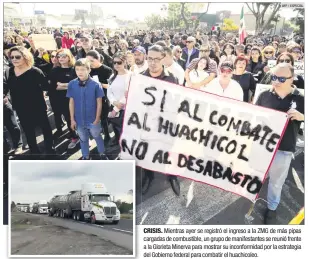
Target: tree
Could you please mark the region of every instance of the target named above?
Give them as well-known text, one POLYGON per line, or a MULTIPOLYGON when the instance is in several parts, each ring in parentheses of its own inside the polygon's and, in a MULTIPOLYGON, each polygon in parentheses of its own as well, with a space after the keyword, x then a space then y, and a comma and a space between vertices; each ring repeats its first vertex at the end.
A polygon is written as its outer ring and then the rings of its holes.
POLYGON ((13 201, 12 200, 11 206, 11 210, 15 208, 16 206, 15 202, 13 201))
POLYGON ((270 3, 260 3, 256 2, 250 4, 246 3, 249 9, 253 14, 255 16, 256 22, 255 30, 256 34, 261 33, 265 32, 264 31, 274 18, 275 16, 278 12, 281 6, 281 3, 274 3, 276 4, 270 3), (265 20, 265 15, 267 11, 267 10, 271 11, 270 15, 266 21, 265 20))
POLYGON ((299 27, 299 33, 304 33, 304 8, 296 8, 292 11, 297 11, 297 13, 296 17, 292 18, 291 21, 296 24, 295 25, 299 27))
POLYGON ((223 20, 223 26, 222 31, 237 31, 239 28, 239 26, 235 24, 235 22, 231 19, 230 19, 227 18, 223 20))
POLYGON ((133 203, 129 203, 123 202, 124 203, 120 203, 122 204, 118 207, 121 214, 128 213, 130 209, 131 211, 133 208, 133 203))
POLYGON ((160 15, 154 14, 149 15, 151 16, 146 16, 145 19, 145 21, 147 25, 151 30, 155 29, 159 29, 162 28, 163 22, 164 22, 162 17, 160 15))

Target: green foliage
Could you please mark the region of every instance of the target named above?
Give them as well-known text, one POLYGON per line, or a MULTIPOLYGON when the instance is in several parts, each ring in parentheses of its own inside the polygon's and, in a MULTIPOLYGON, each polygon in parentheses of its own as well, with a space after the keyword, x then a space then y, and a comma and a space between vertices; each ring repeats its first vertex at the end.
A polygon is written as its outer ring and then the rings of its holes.
POLYGON ((296 16, 297 17, 292 18, 291 21, 292 22, 297 26, 299 34, 300 33, 304 33, 304 8, 296 8, 293 10, 298 12, 296 16))
POLYGON ((118 208, 121 214, 126 213, 130 212, 128 211, 131 210, 133 209, 133 203, 129 203, 131 204, 124 202, 122 202, 120 206, 118 208))

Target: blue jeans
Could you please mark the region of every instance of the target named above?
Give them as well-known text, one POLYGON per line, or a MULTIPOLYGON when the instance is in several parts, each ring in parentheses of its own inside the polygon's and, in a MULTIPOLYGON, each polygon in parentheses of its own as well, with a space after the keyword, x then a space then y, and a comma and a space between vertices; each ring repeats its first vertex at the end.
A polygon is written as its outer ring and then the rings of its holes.
POLYGON ((268 191, 267 195, 268 207, 271 210, 276 210, 279 204, 281 196, 282 187, 288 175, 289 169, 291 162, 293 153, 292 152, 282 151, 278 150, 273 161, 268 174, 269 180, 268 191))
POLYGON ((104 142, 102 137, 101 134, 102 129, 101 127, 101 123, 99 122, 98 124, 94 125, 91 123, 87 124, 87 126, 77 126, 77 131, 80 138, 81 151, 84 158, 89 157, 89 140, 90 134, 95 139, 97 146, 97 148, 100 154, 103 154, 105 150, 104 146, 104 142))

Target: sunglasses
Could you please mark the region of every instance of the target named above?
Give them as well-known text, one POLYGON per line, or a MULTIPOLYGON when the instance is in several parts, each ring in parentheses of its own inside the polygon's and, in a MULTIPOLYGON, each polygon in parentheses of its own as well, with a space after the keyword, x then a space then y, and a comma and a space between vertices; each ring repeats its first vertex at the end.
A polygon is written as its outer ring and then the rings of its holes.
POLYGON ((10 56, 10 59, 13 60, 14 59, 19 60, 23 57, 20 55, 16 55, 18 56, 10 56))
POLYGON ((232 70, 228 69, 220 69, 221 73, 225 73, 230 74, 232 73, 232 70))
POLYGON ((179 50, 176 52, 181 53, 182 53, 182 50, 179 50))
POLYGON ((122 65, 124 63, 121 61, 115 61, 113 62, 115 66, 117 64, 118 65, 122 65))
POLYGON ((58 54, 57 56, 58 60, 60 58, 66 58, 68 56, 65 54, 58 54))
POLYGON ((297 49, 293 49, 292 52, 295 53, 301 53, 301 51, 297 49))
POLYGON ((271 77, 272 81, 277 81, 277 80, 281 83, 285 83, 287 79, 291 79, 293 77, 279 77, 275 75, 271 75, 273 76, 271 77))
POLYGON ((200 52, 209 52, 211 50, 200 50, 200 52))
POLYGON ((186 43, 193 43, 193 41, 186 41, 186 43))
POLYGON ((51 55, 51 58, 57 58, 57 56, 55 55, 51 55))
POLYGON ((84 42, 89 42, 89 39, 87 38, 83 38, 79 41, 84 42))
POLYGON ((266 51, 263 53, 267 55, 268 54, 273 54, 273 52, 271 50, 270 52, 266 51))
POLYGON ((279 62, 282 63, 289 63, 292 61, 289 59, 280 59, 279 62))

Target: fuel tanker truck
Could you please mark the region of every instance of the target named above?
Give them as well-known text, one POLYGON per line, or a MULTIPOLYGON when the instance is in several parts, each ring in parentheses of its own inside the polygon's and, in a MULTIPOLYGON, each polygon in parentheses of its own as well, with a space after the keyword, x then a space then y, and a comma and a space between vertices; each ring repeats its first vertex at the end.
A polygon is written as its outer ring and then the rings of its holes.
POLYGON ((49 216, 54 216, 64 218, 71 218, 77 221, 85 221, 94 224, 97 222, 111 222, 114 224, 118 224, 120 217, 120 212, 115 204, 112 200, 110 195, 105 187, 103 183, 88 183, 82 185, 81 190, 75 190, 71 191, 67 194, 63 195, 56 195, 50 200, 49 205, 49 216))

